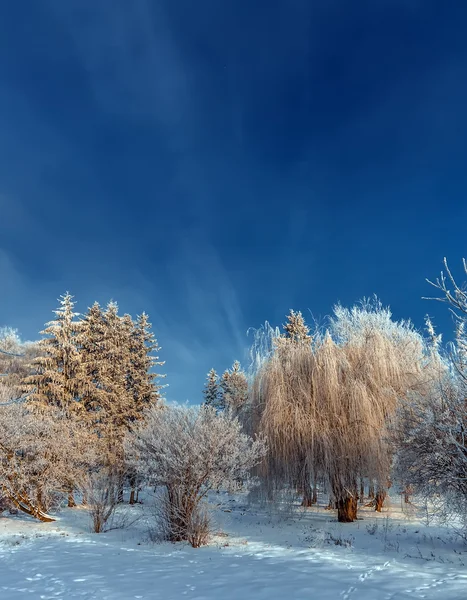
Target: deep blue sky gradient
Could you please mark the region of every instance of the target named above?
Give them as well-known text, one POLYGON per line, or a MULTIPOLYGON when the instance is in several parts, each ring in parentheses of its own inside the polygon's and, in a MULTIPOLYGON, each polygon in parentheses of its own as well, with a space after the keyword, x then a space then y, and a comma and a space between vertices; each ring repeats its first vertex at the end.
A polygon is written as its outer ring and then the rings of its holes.
POLYGON ((82 311, 94 301, 117 300, 123 312, 149 312, 167 364, 168 399, 199 401, 206 371, 213 365, 221 371, 242 355, 249 342, 245 330, 266 320, 278 325, 292 306, 322 319, 338 300, 347 305, 376 292, 398 317, 410 317, 420 328, 428 311, 448 338, 451 324, 446 308, 420 299, 431 292, 424 279, 436 277, 446 255, 461 280, 460 259, 467 254, 467 3, 423 0, 252 0, 45 0, 41 2, 23 1, 0 4, 0 323, 18 327, 25 338, 35 338, 65 289, 74 294, 82 311))

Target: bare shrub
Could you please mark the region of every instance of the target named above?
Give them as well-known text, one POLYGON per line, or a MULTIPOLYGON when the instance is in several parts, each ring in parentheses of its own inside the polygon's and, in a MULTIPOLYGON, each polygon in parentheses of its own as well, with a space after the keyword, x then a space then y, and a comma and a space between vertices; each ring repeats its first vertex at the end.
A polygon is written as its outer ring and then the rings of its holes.
POLYGON ((188 541, 196 546, 206 541, 209 531, 209 516, 203 503, 209 491, 233 485, 240 480, 248 480, 250 469, 265 455, 265 442, 259 438, 254 440, 242 432, 240 423, 227 413, 217 414, 214 408, 204 406, 198 407, 171 406, 162 408, 157 407, 148 411, 145 424, 140 425, 127 438, 127 452, 139 474, 149 485, 165 487, 165 494, 161 511, 165 518, 165 537, 172 541, 188 541))
POLYGON ((107 467, 99 470, 89 475, 87 483, 83 488, 87 501, 87 506, 91 521, 93 531, 96 533, 101 533, 106 531, 109 523, 115 515, 115 512, 118 504, 120 484, 120 474, 114 469, 107 467))

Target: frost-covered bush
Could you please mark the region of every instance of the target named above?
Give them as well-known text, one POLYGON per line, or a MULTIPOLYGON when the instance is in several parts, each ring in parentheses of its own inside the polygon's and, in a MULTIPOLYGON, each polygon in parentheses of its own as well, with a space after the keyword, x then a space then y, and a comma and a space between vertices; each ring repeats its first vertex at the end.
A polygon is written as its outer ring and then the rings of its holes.
MULTIPOLYGON (((433 341, 433 353, 437 353, 440 367, 438 379, 433 380, 424 394, 415 394, 410 401, 400 407, 396 430, 398 451, 395 466, 396 475, 404 483, 410 483, 414 488, 415 493, 422 497, 428 512, 458 527, 463 536, 467 538, 467 352, 467 294, 465 286, 458 287, 445 259, 446 277, 443 272, 434 283, 430 282, 441 294, 437 300, 448 304, 456 320, 456 336, 449 355, 443 359, 438 354, 440 336, 435 336, 433 327, 428 320, 428 329, 433 341)), ((467 275, 467 264, 464 260, 464 270, 467 275)))
POLYGON ((60 410, 37 411, 24 402, 0 406, 0 483, 2 492, 13 505, 34 517, 43 520, 54 520, 47 516, 47 511, 56 506, 72 486, 79 486, 95 457, 88 430, 79 422, 71 419, 60 410))
POLYGON ((261 439, 253 439, 244 433, 238 420, 225 413, 217 414, 214 408, 205 407, 166 406, 162 408, 156 407, 147 411, 145 423, 136 428, 127 438, 127 453, 133 461, 139 475, 151 486, 164 486, 166 492, 163 508, 165 517, 166 537, 172 541, 190 541, 194 546, 205 542, 209 518, 203 505, 209 491, 225 487, 233 487, 237 482, 247 480, 251 469, 265 455, 265 442, 261 439))

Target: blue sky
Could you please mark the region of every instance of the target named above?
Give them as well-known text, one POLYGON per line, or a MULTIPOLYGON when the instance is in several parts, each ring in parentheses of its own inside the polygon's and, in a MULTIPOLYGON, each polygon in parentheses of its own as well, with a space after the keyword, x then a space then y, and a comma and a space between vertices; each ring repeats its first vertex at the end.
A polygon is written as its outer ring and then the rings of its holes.
POLYGON ((467 3, 412 0, 318 0, 199 0, 137 0, 45 0, 41 2, 1 2, 0 21, 0 324, 16 326, 25 338, 33 338, 51 314, 59 295, 69 289, 83 312, 94 300, 116 299, 124 313, 149 312, 166 362, 169 399, 199 401, 206 371, 213 365, 221 371, 245 353, 247 329, 266 320, 280 324, 291 307, 323 319, 337 300, 347 305, 376 292, 398 317, 410 317, 420 328, 428 311, 447 335, 452 326, 446 308, 420 299, 431 292, 424 279, 436 277, 446 255, 461 280, 460 261, 466 255, 467 127, 467 3))

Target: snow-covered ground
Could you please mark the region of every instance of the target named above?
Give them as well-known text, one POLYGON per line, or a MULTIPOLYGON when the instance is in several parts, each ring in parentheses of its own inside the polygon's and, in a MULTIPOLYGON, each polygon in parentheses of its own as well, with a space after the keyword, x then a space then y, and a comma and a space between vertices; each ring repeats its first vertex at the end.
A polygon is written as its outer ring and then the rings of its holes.
POLYGON ((155 544, 148 541, 148 523, 145 516, 129 527, 98 535, 90 533, 86 512, 80 508, 62 510, 56 523, 41 524, 21 516, 0 518, 0 600, 71 598, 128 600, 132 599, 263 600, 325 599, 342 600, 389 600, 416 599, 467 600, 467 548, 450 530, 426 525, 415 512, 409 516, 394 499, 394 505, 379 516, 368 508, 360 510, 362 519, 353 524, 339 525, 334 514, 321 508, 299 509, 287 517, 246 505, 243 497, 227 499, 231 512, 219 511, 222 534, 216 537, 210 546, 195 550, 184 544, 155 544))

